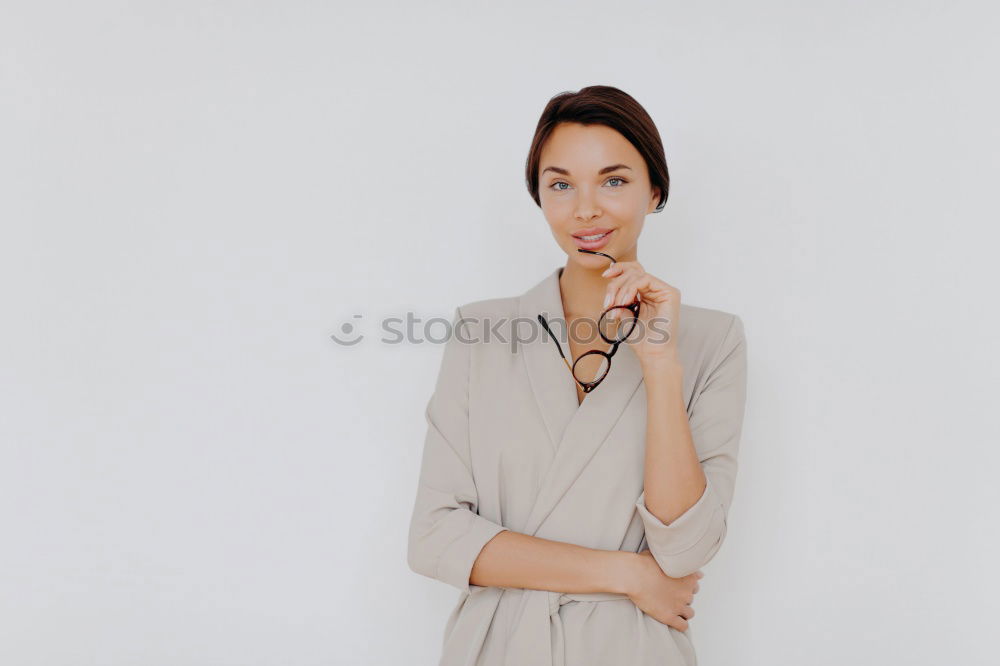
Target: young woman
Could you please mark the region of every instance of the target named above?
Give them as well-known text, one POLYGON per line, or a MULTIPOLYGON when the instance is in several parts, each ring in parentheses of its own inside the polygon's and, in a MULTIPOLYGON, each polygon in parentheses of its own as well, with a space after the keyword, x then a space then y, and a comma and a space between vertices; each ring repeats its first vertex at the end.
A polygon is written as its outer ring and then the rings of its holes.
POLYGON ((470 302, 457 308, 434 391, 425 411, 428 427, 409 536, 408 563, 413 571, 452 585, 462 592, 445 626, 441 666, 522 666, 695 665, 690 623, 702 568, 721 547, 734 488, 746 390, 746 345, 741 318, 728 312, 682 304, 680 290, 644 270, 636 255, 646 215, 663 210, 670 183, 661 138, 649 115, 632 97, 613 87, 593 86, 551 99, 538 124, 526 165, 527 186, 567 259, 523 295, 470 302))

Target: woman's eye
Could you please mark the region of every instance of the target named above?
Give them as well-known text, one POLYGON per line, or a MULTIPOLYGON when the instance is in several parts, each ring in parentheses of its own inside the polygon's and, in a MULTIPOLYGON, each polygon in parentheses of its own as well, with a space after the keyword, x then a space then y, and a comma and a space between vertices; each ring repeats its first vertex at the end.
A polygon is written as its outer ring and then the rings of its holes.
MULTIPOLYGON (((548 187, 557 191, 564 191, 572 187, 562 181, 556 181, 548 187)), ((620 187, 628 182, 624 179, 620 177, 611 177, 605 182, 610 183, 616 180, 618 184, 611 186, 614 188, 620 187)))

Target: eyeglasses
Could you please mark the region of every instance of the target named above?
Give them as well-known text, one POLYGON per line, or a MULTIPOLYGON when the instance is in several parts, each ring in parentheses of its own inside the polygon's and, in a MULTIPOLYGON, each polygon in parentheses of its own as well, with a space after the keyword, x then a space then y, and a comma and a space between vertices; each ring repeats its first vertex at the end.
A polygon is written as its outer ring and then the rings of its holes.
MULTIPOLYGON (((604 311, 598 321, 598 333, 603 340, 612 345, 608 351, 590 350, 583 354, 571 365, 544 317, 540 314, 536 316, 556 345, 558 351, 574 378, 586 394, 593 391, 604 379, 610 369, 611 359, 617 351, 620 344, 626 340, 633 331, 638 320, 640 302, 637 300, 629 305, 614 305, 604 311), (609 314, 617 310, 621 310, 613 320, 609 314)), ((579 252, 603 256, 609 259, 613 265, 616 261, 612 256, 600 252, 578 249, 579 252)))

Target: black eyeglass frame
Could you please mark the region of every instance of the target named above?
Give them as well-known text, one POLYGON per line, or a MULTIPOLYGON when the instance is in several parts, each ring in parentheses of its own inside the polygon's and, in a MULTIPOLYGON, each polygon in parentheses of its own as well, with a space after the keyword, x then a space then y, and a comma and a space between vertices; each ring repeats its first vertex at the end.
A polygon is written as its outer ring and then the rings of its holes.
MULTIPOLYGON (((640 301, 636 300, 630 305, 615 305, 606 309, 598 320, 598 333, 603 340, 612 346, 607 352, 600 350, 590 350, 581 355, 570 365, 569 361, 561 348, 557 338, 552 332, 543 316, 539 313, 537 317, 555 344, 560 355, 569 369, 573 378, 581 387, 585 394, 590 393, 605 379, 610 370, 612 357, 616 354, 620 345, 631 335, 637 322, 640 308, 640 301), (608 314, 617 309, 626 309, 633 313, 632 325, 624 335, 616 339, 605 337, 601 323, 608 314), (600 376, 589 382, 584 382, 578 379, 574 369, 585 357, 599 355, 607 359, 607 363, 604 371, 600 376)), ((611 260, 612 264, 617 263, 614 258, 604 253, 582 249, 578 249, 579 252, 603 256, 611 260)))

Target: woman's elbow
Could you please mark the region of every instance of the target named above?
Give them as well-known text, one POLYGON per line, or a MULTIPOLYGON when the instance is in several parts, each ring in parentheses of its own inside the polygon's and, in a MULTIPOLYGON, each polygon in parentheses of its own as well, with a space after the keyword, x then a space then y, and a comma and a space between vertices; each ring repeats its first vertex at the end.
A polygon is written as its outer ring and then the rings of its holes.
POLYGON ((709 563, 716 555, 725 539, 726 531, 726 524, 724 516, 716 528, 707 530, 700 540, 684 550, 677 552, 670 552, 660 547, 655 541, 648 543, 651 553, 665 575, 674 578, 682 578, 697 571, 709 563))

